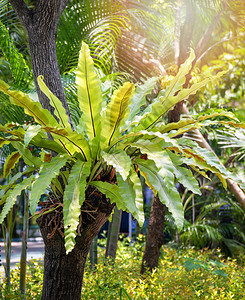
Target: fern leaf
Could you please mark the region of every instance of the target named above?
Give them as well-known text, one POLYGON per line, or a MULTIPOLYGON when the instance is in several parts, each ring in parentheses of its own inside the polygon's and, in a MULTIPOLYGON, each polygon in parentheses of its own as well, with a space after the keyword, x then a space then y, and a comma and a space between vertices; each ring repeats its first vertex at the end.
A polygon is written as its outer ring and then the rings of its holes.
POLYGON ((134 169, 131 169, 130 175, 130 179, 133 185, 135 192, 135 205, 137 209, 137 214, 135 217, 138 221, 140 226, 142 227, 145 219, 143 205, 144 207, 144 201, 142 191, 142 187, 141 182, 137 174, 134 169))
POLYGON ((82 117, 84 122, 89 139, 91 140, 98 135, 100 135, 101 127, 101 117, 100 113, 102 108, 102 94, 98 78, 94 70, 94 64, 92 59, 90 55, 90 51, 87 45, 83 41, 79 57, 77 73, 76 82, 77 82, 78 100, 80 108, 83 113, 82 117))
POLYGON ((40 167, 41 163, 41 161, 39 157, 34 157, 29 149, 25 148, 25 147, 22 143, 18 142, 12 142, 13 147, 18 150, 19 154, 20 153, 24 160, 26 164, 30 166, 30 167, 34 166, 36 167, 40 167))
POLYGON ((79 223, 79 217, 81 213, 80 209, 85 199, 85 190, 87 181, 86 180, 90 172, 90 162, 84 162, 77 160, 73 166, 69 175, 68 184, 65 189, 63 201, 64 206, 63 209, 64 222, 65 236, 65 246, 67 255, 74 248, 75 244, 75 240, 77 227, 79 223))
POLYGON ((25 94, 20 91, 16 91, 10 90, 10 86, 5 83, 4 81, 0 80, 0 90, 10 97, 10 101, 14 104, 24 108, 25 113, 33 117, 34 117, 36 122, 43 126, 50 126, 54 127, 58 126, 58 124, 54 117, 51 114, 47 109, 43 109, 40 103, 38 102, 34 102, 29 96, 25 94))
POLYGON ((123 180, 126 180, 129 174, 131 166, 131 160, 128 155, 124 152, 123 151, 110 154, 102 151, 102 157, 107 163, 109 165, 113 166, 118 173, 122 176, 123 180))
POLYGON ((51 162, 43 163, 41 167, 41 172, 40 170, 39 176, 34 183, 32 189, 30 199, 30 210, 32 215, 34 215, 36 210, 36 208, 41 196, 45 191, 48 186, 51 182, 53 178, 54 178, 59 174, 59 170, 65 165, 69 157, 64 155, 60 155, 53 158, 52 158, 51 162))
POLYGON ((145 81, 143 85, 140 85, 136 88, 135 93, 132 99, 132 102, 130 106, 130 114, 128 118, 128 121, 132 121, 133 119, 140 111, 141 106, 145 104, 145 98, 147 94, 150 94, 156 83, 158 79, 158 77, 152 77, 145 81))
POLYGON ((82 153, 83 156, 86 161, 90 158, 90 150, 89 145, 87 141, 82 135, 72 131, 73 130, 69 128, 63 129, 65 128, 62 128, 44 127, 43 129, 47 132, 51 133, 54 138, 54 140, 60 143, 67 152, 71 155, 72 155, 76 152, 82 153))
POLYGON ((25 132, 24 139, 24 144, 26 148, 30 142, 41 130, 41 126, 39 125, 32 125, 30 126, 29 126, 25 132))
POLYGON ((108 183, 109 182, 93 181, 89 183, 92 186, 96 187, 101 193, 105 194, 107 198, 109 198, 111 203, 116 203, 117 208, 119 209, 126 210, 126 207, 119 192, 119 189, 117 185, 108 183))
POLYGON ((173 171, 178 181, 185 187, 190 191, 191 191, 196 194, 201 195, 201 191, 200 191, 198 182, 193 175, 191 171, 191 170, 178 166, 174 165, 174 167, 173 171))
POLYGON ((38 84, 42 92, 49 98, 51 106, 55 107, 54 108, 54 113, 59 120, 60 122, 60 124, 63 128, 70 127, 69 119, 66 113, 66 111, 61 102, 49 89, 46 85, 43 80, 43 76, 41 75, 37 77, 38 84))
POLYGON ((0 225, 4 220, 4 219, 15 203, 16 201, 17 196, 19 196, 23 190, 30 186, 36 177, 32 176, 28 178, 25 178, 22 182, 15 186, 8 196, 5 201, 5 204, 0 215, 0 225))
POLYGON ((130 176, 125 180, 124 181, 122 177, 118 172, 117 175, 117 180, 120 194, 125 206, 130 213, 139 221, 140 226, 144 225, 143 224, 143 220, 141 212, 139 215, 139 205, 136 205, 136 192, 135 187, 137 190, 137 201, 139 201, 139 196, 138 187, 135 182, 135 178, 133 178, 134 182, 131 180, 130 176))
POLYGON ((6 159, 4 165, 3 175, 6 179, 8 175, 9 175, 11 171, 19 160, 21 156, 18 151, 16 152, 12 152, 6 159))
POLYGON ((137 163, 141 172, 142 176, 144 176, 150 183, 158 193, 159 198, 161 202, 167 206, 169 210, 172 214, 178 227, 182 228, 184 221, 184 212, 183 208, 179 194, 175 188, 171 189, 168 189, 162 177, 158 174, 158 170, 154 162, 150 160, 144 161, 146 160, 138 159, 135 162, 137 163))
POLYGON ((122 86, 114 92, 111 101, 108 105, 106 110, 104 114, 104 122, 102 130, 102 135, 105 139, 106 146, 110 145, 110 144, 114 137, 117 133, 130 112, 129 105, 133 96, 134 90, 134 84, 127 82, 122 86))

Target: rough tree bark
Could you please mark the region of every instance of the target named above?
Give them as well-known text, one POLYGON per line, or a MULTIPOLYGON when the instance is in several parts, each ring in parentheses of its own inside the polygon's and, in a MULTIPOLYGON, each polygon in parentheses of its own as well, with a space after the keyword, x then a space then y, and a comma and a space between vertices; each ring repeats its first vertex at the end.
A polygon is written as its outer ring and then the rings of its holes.
POLYGON ((81 215, 79 227, 80 234, 76 239, 76 244, 73 250, 67 255, 65 250, 64 243, 62 223, 58 216, 60 212, 44 215, 37 219, 37 220, 45 245, 44 274, 42 296, 41 300, 80 300, 83 276, 86 259, 90 248, 91 242, 98 233, 102 226, 107 220, 111 213, 114 205, 110 204, 102 195, 93 199, 89 199, 89 193, 85 198, 92 202, 96 210, 91 212, 92 216, 88 216, 86 212, 90 206, 86 206, 86 202, 81 209, 81 215))
POLYGON ((37 77, 43 74, 45 82, 49 88, 61 101, 70 119, 71 124, 71 119, 68 106, 66 101, 57 60, 56 51, 56 42, 57 28, 60 17, 69 0, 38 0, 34 9, 29 10, 27 6, 23 0, 9 0, 18 17, 28 33, 28 37, 34 78, 39 100, 43 107, 53 113, 54 109, 50 104, 48 99, 41 91, 37 83, 37 77))
POLYGON ((164 223, 166 210, 166 206, 161 203, 158 196, 155 196, 153 199, 151 210, 147 236, 145 249, 141 267, 141 274, 144 274, 147 270, 151 271, 158 266, 158 264, 160 253, 161 246, 163 245, 164 239, 164 223))

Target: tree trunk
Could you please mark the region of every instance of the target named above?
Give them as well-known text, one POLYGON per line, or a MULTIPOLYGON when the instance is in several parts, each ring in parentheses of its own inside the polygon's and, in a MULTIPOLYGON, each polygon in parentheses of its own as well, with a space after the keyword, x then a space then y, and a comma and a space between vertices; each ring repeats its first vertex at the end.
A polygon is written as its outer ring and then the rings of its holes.
POLYGON ((6 286, 10 287, 11 283, 10 273, 11 267, 10 269, 11 258, 12 240, 14 227, 15 223, 15 219, 16 219, 13 214, 14 208, 12 208, 8 214, 6 218, 5 225, 3 222, 2 227, 3 235, 4 239, 5 257, 6 262, 4 266, 6 278, 6 286))
POLYGON ((76 244, 73 250, 67 255, 65 249, 62 231, 57 230, 56 221, 52 222, 56 218, 55 214, 46 214, 37 219, 38 224, 45 244, 44 269, 43 287, 41 300, 81 300, 81 293, 82 283, 86 259, 93 239, 98 233, 103 224, 106 222, 113 208, 111 204, 105 200, 100 199, 98 210, 94 212, 92 218, 85 213, 82 212, 81 223, 78 227, 82 226, 80 237, 78 233, 76 240, 76 244))
POLYGON ((26 281, 26 273, 27 253, 27 245, 28 237, 29 217, 29 196, 27 191, 23 191, 24 207, 23 225, 22 238, 21 258, 20 261, 20 289, 22 296, 23 294, 23 299, 25 299, 26 281))
POLYGON ((28 34, 33 74, 39 100, 43 107, 43 108, 48 109, 53 115, 54 109, 50 104, 49 100, 40 90, 37 82, 37 78, 40 74, 44 76, 44 81, 48 87, 58 98, 62 103, 72 124, 68 106, 66 101, 57 60, 56 49, 56 42, 57 28, 60 17, 65 7, 69 0, 49 0, 51 1, 41 0, 37 1, 36 6, 33 10, 29 10, 23 0, 10 0, 10 2, 28 34))
POLYGON ((5 236, 5 255, 6 265, 4 266, 5 270, 5 273, 7 281, 6 282, 8 287, 10 287, 11 283, 10 276, 10 271, 11 255, 12 241, 9 229, 10 228, 6 227, 5 236))
POLYGON ((160 202, 159 197, 155 196, 153 199, 149 223, 145 249, 141 267, 141 274, 144 274, 147 270, 151 271, 158 266, 158 264, 160 253, 161 246, 163 245, 164 239, 164 223, 166 210, 166 206, 160 202))
MULTIPOLYGON (((148 227, 148 231, 145 251, 142 263, 141 273, 143 274, 148 267, 151 270, 156 267, 157 267, 160 254, 160 249, 163 243, 163 235, 164 223, 166 208, 160 201, 158 197, 154 197, 152 206, 151 210, 150 219, 148 227), (155 222, 156 218, 159 222, 159 224, 155 222), (155 233, 156 238, 152 237, 155 233), (153 229, 155 225, 157 229, 153 229)), ((175 40, 175 57, 178 62, 178 68, 188 57, 189 50, 188 49, 190 45, 193 32, 194 26, 196 19, 196 15, 194 7, 192 1, 188 0, 186 6, 186 16, 185 21, 180 33, 179 47, 176 46, 177 42, 175 40)), ((179 121, 183 108, 183 100, 175 105, 173 110, 169 111, 168 116, 168 123, 177 122, 179 121)), ((185 83, 182 87, 187 88, 190 78, 190 74, 187 74, 185 83)), ((175 30, 179 30, 177 27, 175 30)), ((176 24, 178 28, 178 26, 180 25, 176 24)))
MULTIPOLYGON (((181 64, 183 64, 188 57, 189 55, 190 47, 193 35, 193 32, 196 20, 196 13, 195 8, 191 0, 187 0, 186 3, 186 14, 185 21, 181 30, 180 35, 179 43, 179 47, 175 47, 175 51, 179 51, 179 55, 177 60, 177 53, 175 52, 176 61, 179 69, 181 64)), ((181 102, 177 103, 174 108, 173 110, 169 111, 168 116, 168 121, 169 123, 173 122, 177 122, 180 120, 180 116, 182 112, 183 102, 182 100, 181 102)), ((187 88, 190 78, 190 73, 186 75, 186 82, 182 87, 187 88)), ((177 40, 175 43, 177 44, 177 40)))
POLYGON ((90 266, 93 271, 98 263, 98 236, 96 236, 93 240, 90 247, 90 266))
POLYGON ((112 220, 109 225, 107 239, 107 244, 106 248, 105 259, 111 258, 114 262, 115 261, 117 248, 118 242, 118 238, 120 229, 121 221, 121 217, 122 211, 115 207, 114 209, 114 213, 112 216, 112 220))

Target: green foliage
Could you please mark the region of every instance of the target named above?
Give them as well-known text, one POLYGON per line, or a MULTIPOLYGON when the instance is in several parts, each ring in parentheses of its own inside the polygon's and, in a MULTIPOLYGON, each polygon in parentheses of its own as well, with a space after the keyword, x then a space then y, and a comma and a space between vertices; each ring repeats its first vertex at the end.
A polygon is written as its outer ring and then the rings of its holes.
POLYGON ((15 186, 11 192, 7 197, 5 200, 6 203, 3 208, 0 215, 0 222, 1 224, 4 220, 4 219, 8 213, 12 208, 14 205, 16 201, 17 196, 19 196, 23 190, 30 186, 34 180, 34 176, 30 176, 32 177, 26 178, 19 184, 15 186))
MULTIPOLYGON (((26 299, 31 299, 40 300, 41 298, 42 289, 41 288, 43 280, 43 264, 41 260, 36 260, 32 259, 28 265, 27 263, 26 286, 26 299)), ((1 278, 1 274, 0 277, 0 284, 1 288, 0 295, 1 299, 23 299, 23 297, 20 293, 19 287, 20 275, 20 266, 21 265, 17 264, 17 268, 12 270, 11 275, 11 288, 9 289, 5 284, 5 279, 1 278)))
POLYGON ((64 128, 69 124, 69 118, 66 113, 65 109, 62 105, 61 101, 48 89, 43 80, 43 76, 41 75, 37 77, 38 84, 42 92, 48 97, 50 101, 50 105, 54 108, 54 113, 57 118, 58 118, 60 126, 64 128))
POLYGON ((128 116, 130 112, 129 103, 130 105, 133 96, 134 90, 134 86, 132 83, 126 82, 123 86, 116 90, 111 97, 111 101, 108 105, 104 115, 106 121, 103 127, 102 134, 105 139, 106 146, 110 146, 111 142, 112 142, 114 137, 117 136, 120 128, 123 124, 122 123, 128 116))
POLYGON ((64 156, 60 155, 62 156, 57 156, 53 158, 51 162, 44 162, 41 167, 39 173, 39 175, 35 181, 32 187, 30 199, 30 210, 32 215, 34 215, 36 210, 37 205, 42 194, 44 194, 47 187, 55 177, 59 174, 59 170, 65 165, 68 159, 68 156, 64 156))
MULTIPOLYGON (((35 118, 36 123, 30 127, 25 125, 9 124, 0 127, 3 134, 2 141, 11 143, 22 157, 27 165, 35 168, 37 175, 32 186, 30 201, 31 214, 35 214, 36 208, 42 194, 50 186, 56 196, 56 203, 61 204, 57 191, 64 196, 64 206, 65 244, 67 253, 71 251, 75 244, 76 231, 79 221, 80 209, 85 198, 85 191, 92 181, 108 181, 113 184, 110 189, 115 192, 114 184, 116 179, 118 184, 118 191, 121 196, 121 204, 118 196, 110 194, 120 205, 128 210, 142 225, 144 221, 142 190, 138 171, 145 177, 147 184, 157 192, 161 201, 167 205, 177 224, 181 228, 184 221, 184 213, 180 197, 175 184, 175 172, 179 178, 180 166, 184 163, 192 167, 210 171, 218 175, 225 185, 225 179, 231 175, 223 167, 216 162, 212 154, 201 149, 196 143, 182 139, 172 138, 173 130, 169 131, 164 127, 163 116, 179 102, 195 92, 211 79, 207 78, 187 89, 182 88, 186 75, 189 71, 195 56, 192 50, 190 57, 182 66, 165 91, 161 91, 150 107, 145 109, 140 121, 129 112, 135 88, 133 83, 126 82, 114 92, 103 113, 103 100, 99 80, 95 72, 93 63, 88 46, 83 42, 80 53, 76 78, 78 94, 78 102, 81 112, 81 116, 76 132, 72 130, 62 105, 44 83, 45 78, 39 77, 38 81, 41 89, 49 98, 54 109, 57 120, 37 102, 32 101, 30 97, 21 92, 14 91, 4 82, 0 81, 0 89, 9 96, 14 103, 24 108, 25 112, 35 118), (34 157, 26 145, 42 148, 42 157, 34 157), (57 180, 57 176, 66 171, 66 179, 63 187, 57 180), (56 157, 51 156, 52 149, 58 153, 56 157), (51 134, 53 141, 49 140, 47 134, 51 134), (173 167, 177 164, 178 168, 173 167)), ((137 93, 136 102, 141 104, 145 101, 139 101, 140 95, 145 100, 145 94, 152 82, 148 81, 137 93)), ((191 172, 186 171, 190 181, 182 181, 193 190, 200 193, 194 180, 190 182, 191 172)), ((8 197, 4 206, 10 207, 14 200, 8 197)), ((97 185, 99 189, 104 190, 108 197, 108 186, 97 185)), ((176 128, 180 130, 187 123, 180 123, 176 128)), ((198 124, 209 117, 198 118, 198 124)), ((135 115, 139 110, 133 109, 135 115)), ((220 73, 214 78, 220 78, 220 73)), ((240 126, 233 122, 233 126, 240 126)), ((193 129, 194 125, 188 129, 193 129)))
POLYGON ((75 243, 76 231, 79 221, 79 217, 81 213, 80 208, 85 200, 85 191, 87 178, 90 173, 90 162, 84 162, 77 160, 73 166, 70 172, 67 185, 64 193, 63 202, 64 208, 63 206, 64 223, 65 237, 66 245, 67 249, 73 249, 75 243))
POLYGON ((137 160, 138 165, 140 170, 145 178, 147 183, 149 182, 154 189, 158 193, 160 201, 165 204, 168 208, 173 214, 173 216, 178 227, 181 228, 183 224, 183 215, 184 213, 180 198, 180 196, 177 190, 173 188, 168 188, 167 185, 168 179, 165 179, 166 181, 166 184, 163 178, 158 174, 158 170, 154 162, 150 160, 147 161, 143 160, 137 160))
POLYGON ((21 155, 20 156, 19 152, 12 152, 6 159, 5 161, 3 175, 6 179, 8 175, 9 175, 11 171, 15 166, 15 165, 18 161, 21 155))
POLYGON ((39 102, 34 102, 29 96, 25 94, 20 91, 12 91, 10 90, 10 86, 1 80, 0 81, 0 90, 10 97, 10 101, 14 104, 24 108, 26 114, 30 115, 30 116, 34 117, 36 122, 43 126, 53 126, 57 125, 57 122, 48 110, 44 110, 39 102))
POLYGON ((92 181, 91 183, 90 181, 90 185, 95 187, 104 194, 110 199, 112 203, 116 203, 116 205, 118 208, 119 209, 126 210, 126 207, 124 202, 122 199, 121 193, 119 193, 119 189, 117 185, 113 185, 107 182, 96 181, 92 181))
POLYGON ((198 182, 193 175, 190 170, 179 166, 174 166, 174 173, 179 183, 180 183, 189 190, 193 192, 195 194, 201 194, 201 191, 200 193, 198 182))
POLYGON ((206 179, 202 179, 203 182, 201 187, 202 195, 194 195, 188 193, 185 198, 185 194, 182 198, 184 204, 185 216, 186 221, 183 228, 180 232, 180 239, 183 244, 193 246, 198 249, 209 248, 215 248, 219 247, 224 255, 232 257, 237 257, 239 253, 245 253, 245 233, 244 221, 245 217, 244 212, 237 202, 232 199, 232 195, 228 193, 214 178, 210 184, 208 184, 206 179))
MULTIPOLYGON (((165 246, 162 250, 159 266, 160 267, 147 277, 143 277, 139 275, 139 261, 142 255, 142 242, 139 236, 139 241, 129 247, 129 242, 127 238, 123 242, 119 242, 118 254, 114 264, 103 264, 104 260, 104 250, 99 247, 99 263, 96 267, 96 270, 91 272, 89 264, 86 266, 81 297, 82 300, 89 299, 175 299, 214 299, 212 300, 222 299, 227 300, 234 299, 238 300, 243 299, 245 286, 243 265, 237 263, 236 259, 230 259, 224 260, 218 248, 217 252, 211 251, 197 251, 192 248, 180 249, 176 249, 165 246)), ((41 294, 43 271, 43 265, 41 261, 32 260, 27 267, 27 276, 26 299, 30 299, 37 300, 41 299, 41 294)), ((1 291, 2 293, 2 299, 21 299, 19 293, 19 268, 12 270, 11 276, 12 284, 10 291, 5 286, 5 281, 2 281, 1 291)))
POLYGON ((86 41, 90 46, 95 62, 96 67, 100 69, 105 73, 109 73, 111 70, 115 47, 118 39, 121 34, 121 30, 126 28, 130 22, 127 16, 127 13, 123 5, 118 1, 111 2, 110 0, 94 1, 92 5, 88 2, 81 2, 76 0, 68 3, 61 17, 57 34, 57 57, 60 67, 61 73, 65 73, 68 72, 77 66, 78 59, 82 41, 86 41))
POLYGON ((117 179, 119 190, 126 207, 138 221, 141 227, 142 226, 143 226, 144 219, 143 206, 143 198, 142 194, 141 185, 139 178, 133 175, 134 170, 133 172, 130 172, 130 176, 125 180, 123 180, 122 176, 119 174, 117 174, 117 179))
POLYGON ((94 64, 92 59, 90 55, 90 51, 87 45, 84 42, 81 49, 78 63, 78 67, 76 80, 78 89, 78 98, 80 110, 83 112, 83 121, 85 125, 86 131, 89 138, 91 140, 100 134, 100 120, 101 120, 100 116, 102 99, 102 95, 100 87, 99 80, 95 72, 94 68, 94 64))
POLYGON ((0 20, 0 48, 3 54, 3 55, 8 63, 8 65, 11 69, 12 76, 14 80, 15 86, 21 86, 23 90, 24 89, 28 87, 29 84, 30 86, 30 81, 32 81, 32 74, 29 67, 26 62, 23 56, 15 45, 14 42, 9 33, 8 29, 0 20))

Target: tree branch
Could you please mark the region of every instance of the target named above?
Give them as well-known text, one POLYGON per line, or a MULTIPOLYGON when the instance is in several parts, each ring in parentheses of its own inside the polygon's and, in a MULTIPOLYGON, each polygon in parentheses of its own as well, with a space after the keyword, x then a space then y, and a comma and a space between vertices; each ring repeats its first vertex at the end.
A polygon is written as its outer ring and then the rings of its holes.
POLYGON ((219 22, 222 15, 227 8, 227 3, 225 0, 222 5, 222 9, 216 14, 212 22, 205 32, 201 39, 199 41, 196 47, 195 52, 196 57, 194 62, 196 63, 196 62, 203 53, 205 48, 209 41, 212 36, 213 33, 219 22))
POLYGON ((40 30, 49 30, 51 29, 56 31, 59 21, 61 15, 66 6, 69 1, 70 0, 48 0, 50 1, 44 0, 38 0, 35 8, 33 12, 33 17, 36 23, 36 19, 37 19, 41 27, 46 26, 45 28, 40 28, 40 30))
POLYGON ((9 0, 9 1, 16 13, 19 19, 25 28, 27 27, 30 21, 30 11, 27 6, 25 2, 22 0, 9 0))

